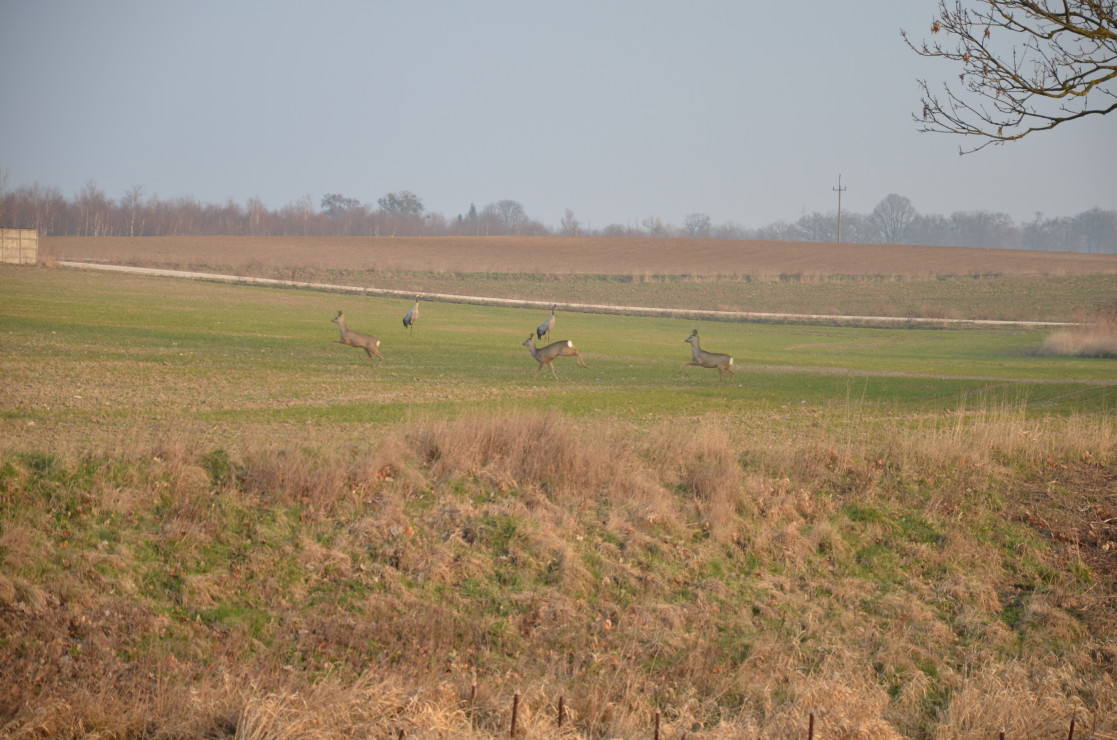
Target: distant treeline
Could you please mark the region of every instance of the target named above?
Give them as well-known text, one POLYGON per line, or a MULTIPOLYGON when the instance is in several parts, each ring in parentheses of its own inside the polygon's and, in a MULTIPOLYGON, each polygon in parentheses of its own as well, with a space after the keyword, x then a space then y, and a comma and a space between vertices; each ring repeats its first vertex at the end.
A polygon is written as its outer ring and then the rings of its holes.
POLYGON ((947 216, 919 213, 905 196, 889 194, 868 214, 831 212, 806 214, 794 222, 778 222, 756 229, 729 223, 714 225, 707 214, 693 212, 678 226, 650 216, 637 225, 613 224, 594 229, 584 227, 569 209, 555 228, 529 217, 520 202, 504 199, 478 210, 475 205, 454 218, 427 211, 418 195, 405 191, 387 194, 372 205, 338 194, 326 194, 317 205, 309 195, 277 209, 270 209, 257 197, 240 204, 231 199, 222 204, 206 204, 186 196, 163 201, 156 195, 144 197, 142 185, 131 188, 120 200, 109 197, 92 181, 72 199, 66 199, 58 188, 35 185, 0 191, 0 227, 37 228, 42 236, 174 236, 205 235, 298 236, 463 236, 540 235, 752 239, 823 242, 886 243, 1108 253, 1117 253, 1117 211, 1094 208, 1074 216, 1046 218, 1039 214, 1030 223, 1016 224, 1008 214, 979 211, 957 212, 947 216))

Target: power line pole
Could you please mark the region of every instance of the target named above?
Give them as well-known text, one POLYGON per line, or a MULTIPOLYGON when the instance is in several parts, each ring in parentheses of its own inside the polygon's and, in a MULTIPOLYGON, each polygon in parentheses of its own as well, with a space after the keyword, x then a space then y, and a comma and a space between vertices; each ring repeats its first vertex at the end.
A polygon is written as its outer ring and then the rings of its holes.
POLYGON ((842 239, 842 218, 841 199, 841 195, 847 188, 841 186, 841 174, 839 174, 838 181, 838 186, 831 189, 838 193, 838 243, 841 243, 842 239))

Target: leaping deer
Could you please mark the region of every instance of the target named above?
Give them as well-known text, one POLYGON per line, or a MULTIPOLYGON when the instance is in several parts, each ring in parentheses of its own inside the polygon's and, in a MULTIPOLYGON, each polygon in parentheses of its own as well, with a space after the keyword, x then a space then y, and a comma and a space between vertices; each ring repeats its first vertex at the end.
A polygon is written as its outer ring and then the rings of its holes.
POLYGON ((686 366, 697 366, 711 369, 715 368, 719 370, 719 379, 723 379, 727 371, 732 378, 734 374, 732 369, 733 359, 729 354, 707 352, 701 349, 697 329, 695 329, 689 337, 683 341, 690 343, 692 348, 692 361, 685 363, 680 369, 680 373, 686 366))
POLYGON ((536 377, 545 364, 549 367, 556 380, 558 379, 552 364, 557 357, 566 356, 576 356, 579 366, 585 368, 586 366, 581 355, 570 340, 561 340, 540 348, 535 347, 535 337, 534 332, 522 343, 539 363, 536 373, 536 377))
POLYGON ((352 331, 347 329, 343 312, 339 310, 337 316, 331 321, 338 324, 340 329, 340 339, 334 341, 350 346, 364 349, 371 361, 374 354, 383 362, 383 357, 378 348, 381 341, 372 336, 352 331))

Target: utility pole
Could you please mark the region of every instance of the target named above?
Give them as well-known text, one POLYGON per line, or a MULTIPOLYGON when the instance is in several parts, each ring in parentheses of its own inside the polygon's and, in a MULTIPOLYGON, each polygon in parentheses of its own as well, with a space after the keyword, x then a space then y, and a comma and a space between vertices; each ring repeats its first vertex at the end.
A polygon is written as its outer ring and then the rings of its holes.
POLYGON ((842 218, 841 199, 841 195, 847 188, 841 186, 841 174, 839 174, 838 181, 838 186, 831 189, 838 193, 838 243, 842 243, 842 218))

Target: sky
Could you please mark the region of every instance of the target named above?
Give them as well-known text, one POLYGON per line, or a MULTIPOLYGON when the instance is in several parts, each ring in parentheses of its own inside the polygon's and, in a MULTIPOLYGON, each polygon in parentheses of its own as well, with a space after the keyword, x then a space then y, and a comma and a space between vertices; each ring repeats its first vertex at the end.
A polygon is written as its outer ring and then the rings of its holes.
POLYGON ((1117 115, 1095 117, 962 157, 959 137, 920 133, 911 113, 920 108, 919 78, 938 86, 959 73, 949 62, 920 58, 901 41, 901 27, 918 42, 928 37, 937 0, 768 3, 638 0, 504 1, 193 0, 184 3, 135 0, 0 0, 0 100, 0 174, 6 171, 8 189, 39 184, 74 199, 91 180, 113 200, 139 185, 144 198, 190 197, 205 204, 259 198, 270 209, 335 192, 373 206, 385 193, 407 190, 419 195, 427 209, 450 218, 504 199, 516 200, 534 220, 556 228, 568 209, 585 228, 639 224, 648 217, 679 226, 690 213, 750 229, 836 209, 840 174, 843 212, 868 213, 889 193, 904 195, 923 214, 981 211, 1007 213, 1017 222, 1117 207, 1117 115))

